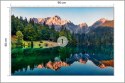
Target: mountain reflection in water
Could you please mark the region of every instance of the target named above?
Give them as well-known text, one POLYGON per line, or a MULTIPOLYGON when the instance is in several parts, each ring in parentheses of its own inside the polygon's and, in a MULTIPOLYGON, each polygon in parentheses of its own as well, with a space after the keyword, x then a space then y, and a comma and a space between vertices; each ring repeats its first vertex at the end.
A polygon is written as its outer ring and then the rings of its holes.
POLYGON ((92 57, 93 56, 95 55, 91 55, 91 58, 90 55, 85 53, 86 54, 79 53, 77 54, 71 54, 69 58, 65 58, 67 59, 64 61, 61 60, 60 57, 56 57, 55 56, 54 61, 48 61, 47 63, 43 63, 36 65, 35 65, 33 69, 30 69, 30 66, 27 66, 27 70, 26 68, 22 68, 24 69, 22 70, 15 71, 14 75, 113 75, 114 68, 113 70, 114 63, 113 60, 102 60, 100 61, 92 57))
POLYGON ((54 70, 58 70, 59 69, 63 66, 69 66, 75 62, 79 62, 83 64, 87 64, 85 63, 90 60, 97 66, 101 68, 105 68, 109 66, 112 66, 112 68, 114 64, 112 63, 114 63, 113 60, 103 61, 99 61, 94 58, 90 57, 88 54, 84 54, 84 56, 81 52, 78 56, 78 54, 76 54, 72 56, 71 54, 70 58, 67 58, 65 62, 60 60, 60 58, 59 57, 55 57, 55 61, 54 62, 50 61, 48 63, 47 62, 45 66, 42 64, 40 64, 36 67, 39 68, 45 68, 43 67, 49 68, 54 70))

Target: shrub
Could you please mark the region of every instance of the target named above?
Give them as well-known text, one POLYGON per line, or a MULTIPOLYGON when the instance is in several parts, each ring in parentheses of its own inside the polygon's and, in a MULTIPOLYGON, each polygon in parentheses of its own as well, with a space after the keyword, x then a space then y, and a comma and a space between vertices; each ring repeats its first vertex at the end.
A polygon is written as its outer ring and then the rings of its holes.
POLYGON ((40 43, 43 43, 43 41, 40 41, 40 43))

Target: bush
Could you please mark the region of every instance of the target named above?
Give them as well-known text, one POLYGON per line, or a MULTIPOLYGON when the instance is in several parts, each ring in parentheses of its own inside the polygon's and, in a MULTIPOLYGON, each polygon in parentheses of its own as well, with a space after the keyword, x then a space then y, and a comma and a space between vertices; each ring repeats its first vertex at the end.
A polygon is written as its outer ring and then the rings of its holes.
POLYGON ((40 43, 43 43, 43 41, 40 41, 40 43))
POLYGON ((15 43, 11 43, 11 47, 12 49, 16 48, 16 44, 15 43))

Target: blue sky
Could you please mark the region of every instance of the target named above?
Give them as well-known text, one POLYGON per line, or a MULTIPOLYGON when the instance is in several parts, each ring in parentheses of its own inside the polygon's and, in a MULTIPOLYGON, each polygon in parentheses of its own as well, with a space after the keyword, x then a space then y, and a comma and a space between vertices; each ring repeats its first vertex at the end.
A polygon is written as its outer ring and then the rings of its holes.
POLYGON ((16 16, 22 16, 23 18, 27 17, 28 19, 31 18, 35 17, 36 18, 40 18, 51 17, 57 15, 61 17, 63 19, 69 20, 75 24, 79 24, 83 22, 85 22, 89 25, 92 25, 93 23, 101 18, 105 18, 111 20, 113 20, 113 16, 114 18, 113 13, 114 13, 113 11, 113 7, 104 7, 106 8, 100 7, 88 7, 78 8, 80 7, 74 8, 65 8, 67 7, 63 8, 38 8, 26 7, 28 8, 23 7, 21 8, 12 8, 12 14, 14 14, 16 16))

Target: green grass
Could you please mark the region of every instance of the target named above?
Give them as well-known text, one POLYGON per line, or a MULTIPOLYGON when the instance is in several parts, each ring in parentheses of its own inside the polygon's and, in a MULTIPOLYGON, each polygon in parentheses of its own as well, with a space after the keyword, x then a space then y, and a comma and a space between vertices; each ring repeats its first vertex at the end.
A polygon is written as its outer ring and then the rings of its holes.
MULTIPOLYGON (((43 40, 39 41, 33 41, 33 48, 46 48, 57 47, 58 45, 58 43, 56 42, 51 41, 47 40, 43 40)), ((11 42, 12 48, 16 48, 16 40, 17 42, 16 36, 12 36, 11 38, 11 42)), ((25 41, 24 39, 23 44, 23 48, 31 48, 31 41, 25 41), (29 44, 29 45, 28 46, 28 44, 29 44)))
MULTIPOLYGON (((57 47, 59 45, 55 42, 49 41, 42 40, 44 41, 33 41, 33 48, 46 48, 57 47)), ((22 48, 29 48, 30 48, 31 42, 29 41, 23 41, 23 46, 25 43, 25 47, 22 48), (29 43, 29 47, 28 46, 29 43)))

